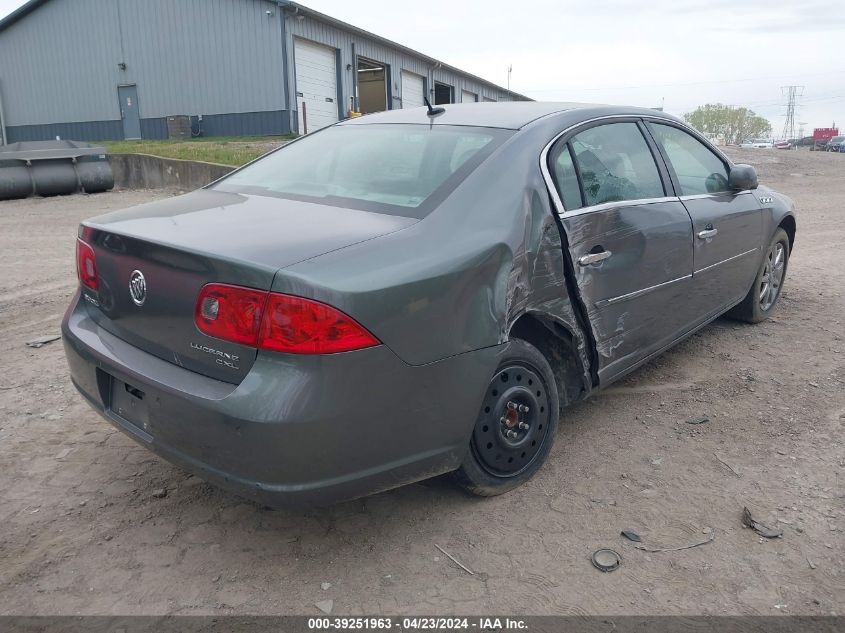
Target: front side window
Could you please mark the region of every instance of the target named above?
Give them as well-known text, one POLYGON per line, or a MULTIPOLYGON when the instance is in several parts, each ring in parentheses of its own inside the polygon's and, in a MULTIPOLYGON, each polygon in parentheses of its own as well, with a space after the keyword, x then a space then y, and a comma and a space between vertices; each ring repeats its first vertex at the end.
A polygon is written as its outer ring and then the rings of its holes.
POLYGON ((271 196, 410 217, 423 217, 513 132, 507 130, 454 126, 368 124, 334 126, 305 137, 238 171, 214 186, 216 190, 271 196))
POLYGON ((729 191, 728 171, 724 162, 701 142, 690 134, 676 127, 662 124, 651 124, 651 128, 657 141, 661 144, 673 168, 681 188, 680 195, 696 195, 729 191))
POLYGON ((581 175, 586 205, 591 206, 611 202, 661 197, 665 195, 660 175, 649 147, 635 122, 622 122, 602 125, 588 129, 576 135, 571 142, 581 175))

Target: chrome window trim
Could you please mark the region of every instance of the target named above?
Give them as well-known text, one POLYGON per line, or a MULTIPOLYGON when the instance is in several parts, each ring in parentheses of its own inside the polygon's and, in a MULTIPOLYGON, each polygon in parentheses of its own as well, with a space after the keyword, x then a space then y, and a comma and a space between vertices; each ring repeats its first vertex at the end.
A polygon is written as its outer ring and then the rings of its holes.
MULTIPOLYGON (((634 206, 659 202, 676 201, 680 198, 673 196, 668 196, 661 198, 652 198, 637 200, 630 200, 583 207, 569 211, 566 210, 558 192, 548 166, 548 156, 553 145, 561 138, 575 129, 587 125, 604 121, 611 122, 618 119, 651 120, 674 124, 695 134, 693 129, 679 122, 661 117, 644 114, 619 114, 615 115, 607 115, 581 121, 566 128, 554 136, 546 145, 540 153, 540 169, 559 216, 563 218, 613 207, 605 205, 634 206)), ((721 156, 730 162, 720 151, 721 156)), ((654 167, 658 167, 656 161, 654 167)))
POLYGON ((612 298, 598 301, 595 304, 598 309, 604 307, 642 296, 648 293, 685 280, 691 279, 693 275, 689 274, 668 281, 612 298))
POLYGON ((678 197, 682 201, 705 199, 710 199, 727 195, 737 196, 751 193, 751 190, 733 191, 727 190, 729 191, 716 192, 700 194, 692 194, 678 197))
POLYGON ((667 196, 666 197, 607 202, 598 205, 588 206, 558 214, 562 218, 573 217, 587 213, 598 212, 615 208, 620 208, 634 206, 639 206, 667 202, 677 202, 679 198, 667 196))
POLYGON ((720 265, 756 252, 760 249, 759 248, 755 248, 725 259, 697 270, 694 270, 693 275, 699 274, 706 271, 710 270, 720 265))
POLYGON ((645 115, 643 118, 661 123, 671 127, 673 126, 687 132, 723 161, 730 172, 730 167, 734 165, 733 161, 720 149, 694 128, 683 122, 671 120, 659 117, 645 115))

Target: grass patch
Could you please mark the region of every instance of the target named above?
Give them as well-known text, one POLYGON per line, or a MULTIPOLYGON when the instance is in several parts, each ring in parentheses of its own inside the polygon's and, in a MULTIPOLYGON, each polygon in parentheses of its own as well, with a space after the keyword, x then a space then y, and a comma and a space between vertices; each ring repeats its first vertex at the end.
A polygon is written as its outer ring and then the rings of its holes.
POLYGON ((293 135, 270 137, 220 137, 198 138, 187 140, 149 140, 127 141, 106 141, 102 143, 109 153, 137 153, 148 154, 162 157, 215 163, 237 167, 249 162, 287 140, 294 139, 293 135))

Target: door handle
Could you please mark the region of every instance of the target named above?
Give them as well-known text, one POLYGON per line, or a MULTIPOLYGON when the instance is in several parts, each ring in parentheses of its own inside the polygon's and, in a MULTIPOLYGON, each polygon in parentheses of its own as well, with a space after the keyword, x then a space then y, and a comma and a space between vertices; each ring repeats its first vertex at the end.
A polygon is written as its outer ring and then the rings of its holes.
POLYGON ((703 230, 697 234, 700 239, 708 239, 713 237, 717 234, 718 230, 714 228, 703 230))
POLYGON ((581 266, 586 266, 603 261, 607 259, 612 255, 611 251, 604 250, 600 252, 587 254, 582 256, 578 258, 577 263, 581 266))

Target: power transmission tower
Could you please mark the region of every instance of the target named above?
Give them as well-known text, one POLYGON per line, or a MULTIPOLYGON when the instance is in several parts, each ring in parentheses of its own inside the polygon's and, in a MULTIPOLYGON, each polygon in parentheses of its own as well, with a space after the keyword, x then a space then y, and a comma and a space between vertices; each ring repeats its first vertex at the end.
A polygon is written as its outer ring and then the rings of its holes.
POLYGON ((785 116, 785 122, 782 135, 783 140, 791 139, 795 138, 795 117, 797 109, 797 101, 803 94, 804 86, 791 85, 782 87, 782 94, 786 97, 787 101, 786 105, 787 109, 785 116))

